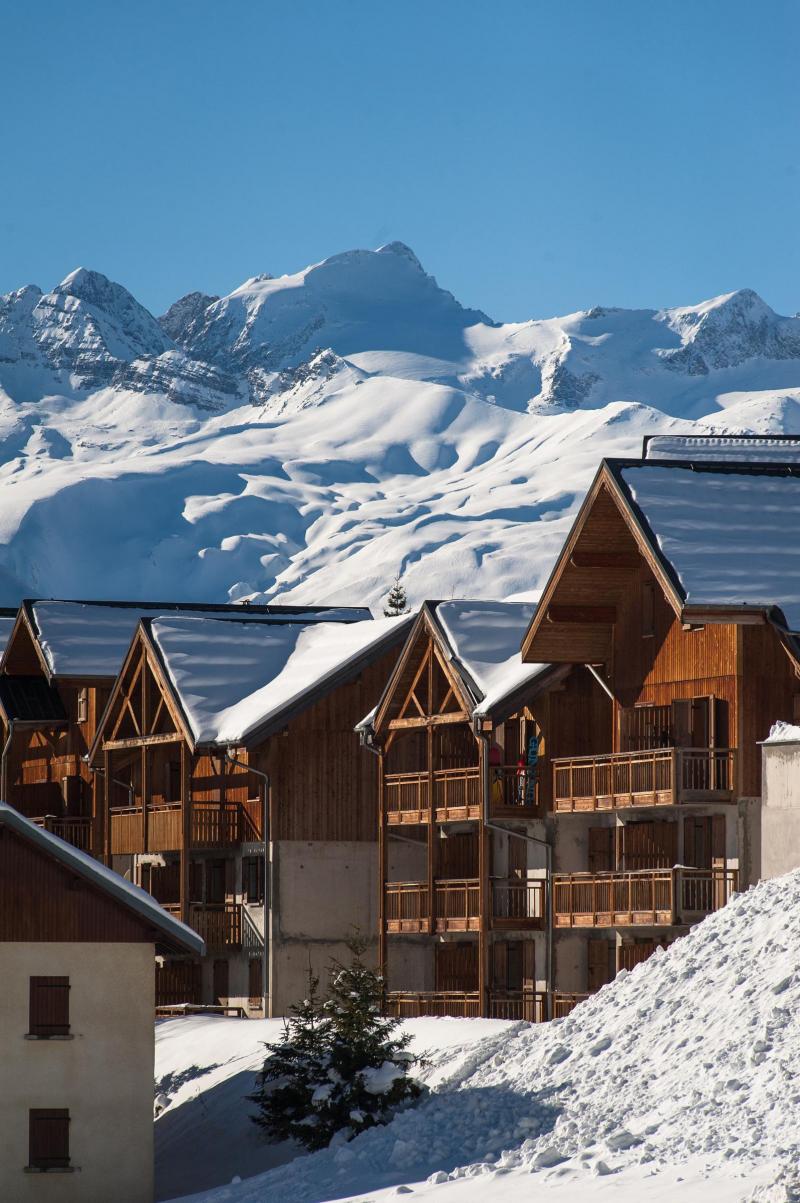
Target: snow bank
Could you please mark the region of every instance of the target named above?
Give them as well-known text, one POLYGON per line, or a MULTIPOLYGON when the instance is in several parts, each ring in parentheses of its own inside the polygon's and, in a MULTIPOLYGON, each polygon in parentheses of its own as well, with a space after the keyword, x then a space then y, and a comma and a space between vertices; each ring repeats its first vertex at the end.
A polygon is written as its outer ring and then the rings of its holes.
MULTIPOLYGON (((461 1065, 429 1100, 345 1146, 333 1147, 253 1179, 196 1197, 204 1203, 259 1203, 279 1197, 283 1203, 315 1203, 427 1180, 449 1184, 436 1199, 521 1198, 575 1199, 606 1177, 630 1188, 626 1199, 743 1199, 759 1184, 792 1179, 800 1159, 800 874, 762 883, 698 925, 685 937, 601 990, 564 1020, 547 1025, 512 1025, 485 1044, 472 1064, 461 1065), (687 1174, 695 1192, 667 1191, 687 1174)), ((796 1197, 777 1188, 758 1197, 783 1200, 796 1197)))

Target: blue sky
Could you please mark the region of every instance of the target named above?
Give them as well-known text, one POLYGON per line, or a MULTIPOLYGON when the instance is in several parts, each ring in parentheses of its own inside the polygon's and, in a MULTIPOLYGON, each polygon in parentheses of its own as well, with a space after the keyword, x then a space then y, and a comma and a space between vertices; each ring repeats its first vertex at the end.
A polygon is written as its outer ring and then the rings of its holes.
POLYGON ((655 306, 688 303, 742 286, 753 287, 781 313, 800 310, 800 139, 796 76, 800 37, 800 5, 791 0, 680 0, 658 4, 640 0, 281 0, 138 0, 18 3, 3 0, 4 58, 0 147, 0 292, 31 281, 49 287, 80 263, 120 280, 156 313, 189 289, 223 293, 260 271, 282 274, 341 250, 402 239, 457 298, 504 321, 551 315, 594 305, 655 306))

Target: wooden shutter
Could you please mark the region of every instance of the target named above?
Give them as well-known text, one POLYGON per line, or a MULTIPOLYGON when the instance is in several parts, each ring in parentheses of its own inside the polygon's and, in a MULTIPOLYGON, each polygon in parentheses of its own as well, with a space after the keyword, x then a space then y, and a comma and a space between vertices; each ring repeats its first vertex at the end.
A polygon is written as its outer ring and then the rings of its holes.
POLYGON ((493 989, 500 991, 505 991, 508 987, 508 943, 505 941, 495 943, 492 947, 493 981, 493 989))
POLYGON ((523 880, 527 878, 527 860, 528 852, 527 841, 508 835, 508 877, 523 880))
POLYGON ((671 702, 671 722, 673 747, 686 747, 691 745, 691 708, 692 704, 690 699, 676 699, 671 702))
POLYGON ((614 946, 612 942, 605 939, 589 939, 588 944, 588 989, 591 994, 610 981, 614 975, 612 962, 614 954, 614 946))
POLYGON ((68 1168, 70 1163, 69 1150, 69 1111, 65 1109, 30 1109, 29 1114, 29 1167, 44 1170, 50 1169, 68 1168))
POLYGON ((695 819, 687 816, 684 820, 684 848, 682 860, 683 864, 690 866, 695 866, 695 819))
POLYGON ((522 987, 523 991, 534 992, 536 984, 535 959, 535 945, 534 940, 530 939, 522 942, 523 957, 522 980, 522 987))
POLYGON ((29 998, 29 1034, 44 1037, 68 1035, 70 1030, 69 1017, 69 977, 48 977, 30 977, 29 998))
POLYGON ((589 827, 588 832, 588 860, 590 872, 601 872, 612 871, 614 867, 614 839, 615 829, 611 827, 589 827))
POLYGON ((435 991, 452 992, 474 992, 478 987, 478 942, 459 941, 452 943, 436 945, 435 958, 435 991))
POLYGON ((253 1002, 262 1000, 263 994, 263 966, 261 958, 250 958, 249 965, 249 997, 253 1002))
POLYGON ((724 815, 713 815, 711 819, 711 856, 712 866, 724 867, 726 856, 726 821, 724 815))
POLYGON ((633 942, 625 942, 618 947, 618 961, 619 969, 625 969, 629 971, 652 955, 658 945, 652 940, 640 940, 633 942))
POLYGON ((236 866, 234 858, 226 858, 225 863, 225 889, 226 901, 235 897, 235 874, 236 866))
POLYGON ((220 959, 213 962, 213 991, 215 1003, 225 1005, 229 997, 229 962, 224 959, 220 959))

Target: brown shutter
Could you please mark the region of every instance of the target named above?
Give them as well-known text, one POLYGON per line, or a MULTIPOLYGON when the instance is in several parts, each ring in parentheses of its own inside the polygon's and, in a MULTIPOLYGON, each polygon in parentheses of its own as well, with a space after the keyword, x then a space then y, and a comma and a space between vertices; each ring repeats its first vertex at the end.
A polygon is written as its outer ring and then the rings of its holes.
POLYGON ((29 1167, 44 1170, 50 1169, 68 1168, 70 1163, 69 1152, 69 1111, 65 1109, 30 1109, 29 1114, 29 1167))
POLYGON ((69 1019, 69 977, 40 977, 30 977, 29 998, 29 1034, 44 1037, 68 1035, 70 1030, 69 1019))
POLYGON ((493 989, 500 991, 505 991, 508 987, 508 943, 504 941, 493 944, 493 989))
POLYGON ((614 952, 614 947, 612 942, 605 939, 589 939, 588 944, 588 992, 594 992, 611 980, 613 973, 611 962, 614 952))
POLYGON ((263 966, 261 958, 250 958, 249 965, 249 997, 253 1002, 262 1000, 263 994, 263 966))
POLYGON ((213 991, 215 1003, 223 1005, 227 1003, 229 996, 229 962, 225 959, 219 959, 213 961, 213 991))
POLYGON ((523 951, 522 987, 524 991, 534 992, 536 984, 535 961, 535 944, 533 939, 523 941, 522 945, 523 951))
POLYGON ((589 827, 588 832, 588 848, 589 870, 593 872, 600 872, 611 871, 614 866, 614 839, 615 829, 611 827, 589 827))
POLYGON ((711 853, 712 863, 721 862, 724 868, 726 853, 726 824, 724 815, 714 815, 711 819, 711 853))
POLYGON ((685 747, 690 746, 691 738, 691 708, 692 704, 690 699, 674 699, 671 704, 672 743, 676 747, 685 747))
POLYGON ((684 865, 694 866, 695 862, 695 819, 687 816, 684 820, 684 848, 682 861, 684 865))

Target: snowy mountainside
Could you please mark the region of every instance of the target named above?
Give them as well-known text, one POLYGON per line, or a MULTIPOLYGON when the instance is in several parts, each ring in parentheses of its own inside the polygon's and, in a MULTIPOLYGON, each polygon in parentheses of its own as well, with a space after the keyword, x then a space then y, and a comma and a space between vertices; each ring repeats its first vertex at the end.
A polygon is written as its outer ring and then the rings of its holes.
POLYGON ((800 1190, 797 1108, 800 1104, 800 871, 750 889, 629 973, 624 971, 565 1019, 544 1025, 502 1024, 467 1056, 454 1060, 452 1074, 435 1082, 432 1097, 397 1116, 390 1124, 243 1181, 192 1197, 195 1203, 255 1203, 274 1198, 295 1203, 362 1197, 375 1201, 406 1192, 454 1203, 482 1199, 563 1201, 586 1197, 636 1203, 658 1200, 794 1203, 800 1190))
POLYGON ((638 454, 643 434, 684 430, 800 432, 800 319, 780 317, 749 289, 671 311, 596 308, 558 318, 503 325, 463 306, 435 281, 404 244, 342 253, 288 277, 254 276, 224 298, 190 292, 156 320, 122 286, 81 268, 46 294, 32 284, 0 298, 0 604, 28 594, 92 597, 174 595, 191 601, 245 597, 378 605, 399 570, 412 603, 431 596, 536 597, 586 486, 603 455, 638 454))

